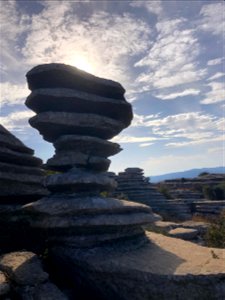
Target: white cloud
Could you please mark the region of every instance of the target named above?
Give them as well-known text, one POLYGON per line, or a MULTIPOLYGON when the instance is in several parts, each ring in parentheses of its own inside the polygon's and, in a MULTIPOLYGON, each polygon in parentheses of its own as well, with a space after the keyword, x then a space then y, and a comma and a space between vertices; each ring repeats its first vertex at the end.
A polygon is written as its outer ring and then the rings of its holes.
POLYGON ((181 92, 179 92, 168 94, 157 94, 154 96, 163 100, 167 100, 174 99, 180 97, 182 97, 190 95, 199 95, 200 91, 201 90, 193 89, 187 89, 181 92))
POLYGON ((210 141, 221 141, 222 136, 225 126, 223 118, 218 118, 212 115, 206 114, 199 112, 189 112, 175 115, 171 115, 163 118, 159 118, 152 116, 149 118, 146 116, 136 115, 136 122, 134 122, 133 127, 141 128, 144 127, 149 129, 149 135, 153 137, 156 140, 168 139, 168 143, 164 146, 174 147, 178 147, 192 145, 202 144, 207 143, 210 141))
POLYGON ((191 28, 186 19, 180 18, 181 19, 164 20, 157 23, 156 27, 158 31, 158 35, 156 41, 145 57, 135 63, 135 67, 147 67, 147 72, 144 72, 138 76, 136 82, 144 86, 148 89, 172 87, 188 83, 195 82, 204 78, 207 73, 207 70, 198 68, 197 58, 200 52, 200 46, 196 36, 195 30, 191 28))
POLYGON ((29 93, 29 91, 26 85, 27 84, 13 84, 9 82, 5 82, 1 83, 0 81, 0 96, 1 94, 0 101, 0 108, 4 105, 10 105, 21 104, 25 102, 25 100, 29 93))
POLYGON ((219 72, 216 73, 206 80, 210 81, 220 78, 224 76, 225 76, 225 73, 219 72))
POLYGON ((155 14, 159 16, 162 15, 163 11, 162 2, 159 0, 155 1, 133 1, 129 4, 133 7, 142 7, 146 8, 149 12, 155 14))
POLYGON ((149 47, 151 30, 147 23, 127 13, 121 14, 113 14, 102 11, 95 12, 87 18, 80 18, 76 10, 76 3, 67 1, 63 1, 55 10, 52 5, 45 7, 43 11, 37 15, 33 15, 31 20, 30 29, 23 48, 22 52, 27 62, 32 65, 43 63, 56 62, 62 62, 70 64, 75 64, 81 60, 86 60, 87 63, 92 66, 92 70, 95 75, 118 80, 127 84, 130 75, 128 61, 130 57, 141 53, 149 47))
POLYGON ((205 96, 207 96, 200 102, 203 104, 212 104, 224 101, 225 99, 225 86, 223 82, 211 82, 207 85, 211 87, 211 91, 207 92, 205 96))
POLYGON ((23 111, 13 112, 6 116, 2 117, 0 117, 0 124, 1 124, 9 130, 12 131, 17 131, 22 132, 26 130, 29 126, 28 121, 29 118, 35 115, 32 111, 25 110, 23 111))
POLYGON ((219 2, 221 3, 214 3, 203 5, 200 12, 200 15, 202 18, 200 22, 199 29, 203 30, 204 31, 210 32, 215 35, 221 35, 221 38, 223 33, 225 24, 224 11, 225 7, 224 2, 219 2))
POLYGON ((153 145, 155 143, 143 143, 138 146, 140 147, 147 147, 153 145))
POLYGON ((126 135, 120 135, 115 137, 111 140, 114 142, 119 143, 142 143, 154 141, 158 140, 158 138, 146 136, 144 137, 138 137, 126 135))
POLYGON ((224 59, 224 57, 220 58, 213 59, 208 61, 207 64, 208 66, 212 66, 217 65, 222 63, 224 59))

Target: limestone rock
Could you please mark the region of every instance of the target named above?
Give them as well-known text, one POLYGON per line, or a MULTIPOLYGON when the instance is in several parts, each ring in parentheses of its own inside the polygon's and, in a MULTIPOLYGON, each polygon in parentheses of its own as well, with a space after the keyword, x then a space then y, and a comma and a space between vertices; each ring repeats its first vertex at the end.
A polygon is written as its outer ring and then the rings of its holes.
POLYGON ((3 272, 0 271, 0 297, 5 295, 9 292, 10 288, 9 282, 8 281, 3 272))
POLYGON ((130 122, 132 118, 132 111, 131 106, 128 102, 124 101, 118 101, 118 99, 106 98, 71 89, 55 88, 53 89, 38 89, 32 92, 26 101, 26 105, 30 108, 37 113, 48 111, 55 111, 83 113, 89 113, 96 114, 109 117, 110 118, 121 121, 126 127, 129 126, 130 122))
POLYGON ((43 184, 44 172, 40 168, 42 163, 41 159, 37 158, 33 156, 33 150, 27 147, 2 126, 0 126, 0 187, 1 185, 0 194, 0 204, 6 204, 10 201, 11 203, 16 202, 25 203, 29 201, 35 200, 39 198, 44 195, 47 195, 47 191, 44 189, 43 184))
POLYGON ((63 64, 51 63, 53 64, 46 64, 40 65, 35 67, 26 74, 27 78, 29 89, 33 90, 41 88, 64 88, 73 89, 106 97, 122 100, 125 98, 123 96, 125 91, 123 87, 118 83, 114 81, 105 79, 99 78, 84 71, 80 70, 75 67, 63 64))
POLYGON ((63 136, 56 140, 55 144, 54 142, 54 147, 55 147, 57 151, 72 151, 72 150, 76 151, 78 150, 85 154, 91 155, 98 156, 106 157, 114 155, 118 153, 122 150, 119 144, 111 142, 95 137, 90 136, 72 135, 63 135, 63 136))
POLYGON ((93 114, 86 114, 62 112, 46 112, 38 114, 37 116, 31 118, 29 121, 32 127, 36 128, 44 138, 46 141, 53 142, 61 136, 63 135, 74 134, 87 135, 99 137, 105 139, 110 139, 114 136, 120 133, 124 127, 123 123, 119 121, 110 118, 97 115, 93 114))
POLYGON ((61 152, 57 152, 52 158, 47 161, 47 167, 51 169, 61 171, 65 171, 70 169, 74 167, 78 167, 90 169, 103 172, 107 170, 110 164, 110 160, 105 158, 94 156, 90 156, 86 154, 79 152, 81 153, 74 151, 63 151, 61 152))
POLYGON ((197 237, 197 236, 199 232, 197 229, 183 228, 175 228, 177 229, 172 229, 168 232, 170 236, 186 240, 191 240, 197 237))
POLYGON ((34 253, 30 252, 20 251, 22 252, 14 252, 7 254, 3 255, 0 259, 0 269, 7 273, 8 277, 15 282, 20 285, 33 285, 44 282, 48 279, 48 274, 43 271, 40 261, 34 253))
POLYGON ((50 176, 46 177, 45 183, 46 187, 51 191, 56 192, 56 191, 61 192, 68 191, 72 192, 87 191, 105 191, 114 189, 116 185, 115 181, 107 176, 106 175, 92 172, 93 173, 82 170, 77 169, 74 173, 74 169, 71 169, 70 171, 64 174, 57 174, 50 176))

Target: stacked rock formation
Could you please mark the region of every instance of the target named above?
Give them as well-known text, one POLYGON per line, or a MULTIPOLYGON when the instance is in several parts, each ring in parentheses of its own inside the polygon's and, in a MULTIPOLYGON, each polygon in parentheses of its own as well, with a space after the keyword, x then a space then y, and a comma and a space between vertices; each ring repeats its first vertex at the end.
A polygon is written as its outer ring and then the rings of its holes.
POLYGON ((0 194, 0 203, 3 204, 17 203, 22 204, 27 203, 42 197, 44 195, 46 195, 46 191, 43 186, 43 171, 39 168, 42 164, 42 160, 33 156, 34 151, 26 146, 1 125, 0 126, 0 187, 1 185, 0 194))
MULTIPOLYGON (((29 121, 31 125, 39 130, 46 140, 54 143, 56 150, 55 156, 47 162, 47 166, 61 173, 50 176, 46 179, 46 184, 52 194, 33 203, 24 206, 24 210, 33 215, 31 225, 47 231, 51 242, 49 249, 49 257, 53 262, 56 273, 74 289, 76 282, 86 290, 95 291, 97 295, 96 299, 119 300, 176 299, 180 300, 201 299, 223 299, 225 277, 224 270, 225 264, 223 259, 224 251, 216 251, 217 260, 209 257, 210 251, 193 247, 191 243, 187 244, 183 241, 176 240, 155 234, 145 235, 141 226, 153 221, 151 208, 142 204, 134 203, 113 198, 105 198, 100 195, 101 191, 106 191, 116 186, 114 180, 103 171, 107 169, 107 156, 112 155, 120 150, 119 146, 107 141, 130 124, 132 116, 131 106, 124 99, 124 90, 120 84, 111 81, 98 78, 69 66, 58 64, 50 64, 36 67, 27 74, 29 86, 32 92, 25 103, 38 114, 29 121), (192 261, 198 262, 197 267, 192 261), (206 279, 204 274, 210 274, 206 279)), ((93 298, 93 293, 87 297, 82 297, 79 299, 93 298)), ((76 292, 71 299, 77 299, 76 292)))
POLYGON ((44 172, 40 169, 42 162, 40 159, 33 156, 33 150, 24 145, 24 144, 0 124, 0 232, 1 248, 7 250, 18 249, 20 246, 25 247, 24 241, 29 241, 25 217, 21 210, 22 205, 38 199, 48 194, 47 190, 43 187, 44 172))
POLYGON ((120 172, 116 178, 118 185, 115 191, 115 195, 119 196, 121 194, 126 195, 130 201, 139 202, 150 206, 154 212, 159 214, 166 220, 186 220, 191 218, 191 215, 189 206, 181 200, 170 199, 166 199, 159 191, 158 193, 156 186, 155 186, 149 182, 148 178, 145 177, 142 169, 138 168, 127 168, 124 172, 120 172))
POLYGON ((26 207, 35 214, 42 214, 42 219, 34 217, 33 225, 47 230, 50 234, 50 240, 54 243, 74 245, 74 247, 91 246, 108 241, 137 237, 144 238, 144 232, 141 225, 151 222, 154 218, 149 207, 112 198, 101 197, 99 193, 115 188, 115 181, 104 173, 108 168, 110 161, 107 157, 117 153, 122 150, 118 144, 107 141, 113 137, 130 124, 132 117, 132 109, 123 96, 125 91, 120 84, 109 80, 101 79, 70 66, 59 64, 49 64, 36 67, 27 74, 28 85, 32 92, 26 101, 26 105, 38 114, 30 119, 30 124, 40 132, 46 141, 53 142, 56 150, 53 158, 49 159, 46 164, 47 168, 63 173, 48 176, 46 183, 47 188, 52 192, 51 196, 26 207))

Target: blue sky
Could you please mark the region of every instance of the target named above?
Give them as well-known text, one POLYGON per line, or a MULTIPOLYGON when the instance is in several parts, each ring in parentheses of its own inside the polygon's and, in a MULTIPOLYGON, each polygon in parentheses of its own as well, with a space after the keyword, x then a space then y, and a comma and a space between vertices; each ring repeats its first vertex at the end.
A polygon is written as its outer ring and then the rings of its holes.
POLYGON ((224 152, 223 138, 224 132, 225 88, 224 84, 225 68, 224 40, 225 6, 224 1, 80 1, 5 1, 0 3, 1 39, 0 84, 1 98, 0 123, 10 130, 26 144, 35 150, 35 154, 45 160, 53 155, 54 151, 52 145, 44 141, 36 130, 29 127, 28 120, 34 113, 25 107, 24 102, 29 93, 25 78, 26 72, 36 65, 53 62, 67 63, 84 69, 98 76, 118 81, 126 88, 126 99, 133 104, 134 117, 132 125, 114 139, 125 150, 112 158, 111 170, 118 172, 127 167, 142 167, 147 175, 155 175, 195 168, 219 166, 224 165, 224 152))

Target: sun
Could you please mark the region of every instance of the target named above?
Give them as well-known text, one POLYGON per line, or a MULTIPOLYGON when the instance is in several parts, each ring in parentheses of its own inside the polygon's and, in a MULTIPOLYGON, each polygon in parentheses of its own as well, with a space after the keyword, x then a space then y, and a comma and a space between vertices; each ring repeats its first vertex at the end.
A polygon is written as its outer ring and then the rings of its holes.
POLYGON ((69 60, 69 64, 74 66, 78 68, 79 69, 80 69, 89 73, 93 73, 94 71, 93 63, 92 65, 89 60, 86 58, 82 56, 77 55, 73 57, 69 60))

